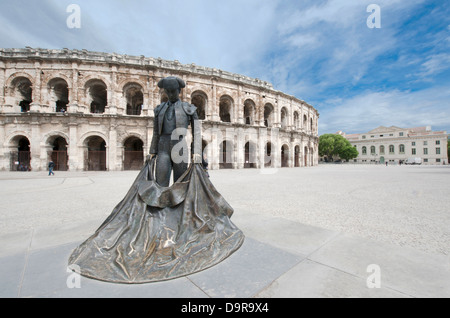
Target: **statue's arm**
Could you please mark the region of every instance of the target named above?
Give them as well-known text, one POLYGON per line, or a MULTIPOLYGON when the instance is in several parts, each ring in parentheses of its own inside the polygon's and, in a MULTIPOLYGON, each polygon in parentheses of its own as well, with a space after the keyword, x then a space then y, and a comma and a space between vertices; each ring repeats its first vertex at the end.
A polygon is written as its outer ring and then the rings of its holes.
POLYGON ((158 113, 155 108, 153 127, 153 134, 150 149, 149 153, 151 154, 149 155, 156 155, 158 151, 158 147, 159 139, 160 138, 158 128, 159 128, 158 121, 158 113))

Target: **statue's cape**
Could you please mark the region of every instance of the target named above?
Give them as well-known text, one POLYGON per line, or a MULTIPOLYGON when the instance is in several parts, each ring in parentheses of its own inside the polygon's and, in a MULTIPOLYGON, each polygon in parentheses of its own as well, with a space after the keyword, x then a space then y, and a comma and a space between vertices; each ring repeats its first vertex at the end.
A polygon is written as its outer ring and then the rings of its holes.
POLYGON ((244 234, 229 220, 233 213, 233 209, 215 188, 200 164, 191 164, 185 174, 170 187, 161 187, 153 179, 154 160, 146 162, 124 199, 116 206, 110 215, 91 237, 74 250, 69 259, 69 267, 85 276, 105 281, 123 283, 142 283, 173 279, 203 270, 219 263, 239 248, 243 242, 244 234))

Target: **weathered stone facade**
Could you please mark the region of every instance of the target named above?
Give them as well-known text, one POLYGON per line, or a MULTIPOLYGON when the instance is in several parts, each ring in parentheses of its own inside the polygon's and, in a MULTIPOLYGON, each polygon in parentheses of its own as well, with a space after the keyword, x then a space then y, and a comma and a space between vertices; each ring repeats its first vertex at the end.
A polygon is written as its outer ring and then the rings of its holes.
POLYGON ((181 91, 181 98, 197 106, 202 125, 204 151, 212 169, 225 168, 299 167, 316 165, 318 161, 318 112, 308 103, 274 89, 270 83, 215 69, 152 58, 92 52, 84 50, 51 50, 26 48, 22 49, 0 49, 0 170, 45 170, 50 159, 56 162, 58 170, 110 170, 139 169, 149 149, 152 136, 153 109, 167 97, 157 86, 158 81, 165 76, 178 76, 186 82, 186 88, 181 91))

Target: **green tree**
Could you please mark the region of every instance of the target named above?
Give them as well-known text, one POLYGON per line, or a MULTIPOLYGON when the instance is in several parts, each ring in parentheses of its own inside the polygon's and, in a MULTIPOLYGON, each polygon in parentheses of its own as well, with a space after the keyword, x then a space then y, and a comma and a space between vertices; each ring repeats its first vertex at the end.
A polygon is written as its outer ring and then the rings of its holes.
POLYGON ((450 163, 449 161, 450 157, 450 136, 447 141, 447 146, 448 150, 447 153, 448 151, 447 163, 450 163))
POLYGON ((347 139, 340 135, 334 134, 324 134, 319 137, 319 156, 325 156, 331 158, 334 156, 339 156, 341 159, 348 160, 355 158, 359 155, 358 151, 353 147, 347 139))

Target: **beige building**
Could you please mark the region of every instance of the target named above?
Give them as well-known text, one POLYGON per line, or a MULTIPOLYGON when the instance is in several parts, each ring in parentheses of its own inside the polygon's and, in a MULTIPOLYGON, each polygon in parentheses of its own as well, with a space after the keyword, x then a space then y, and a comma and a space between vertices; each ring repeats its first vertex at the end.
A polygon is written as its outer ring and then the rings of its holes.
POLYGON ((270 83, 217 69, 152 58, 65 49, 61 50, 27 49, 0 49, 0 170, 46 170, 49 160, 56 162, 56 170, 114 170, 139 169, 149 149, 152 137, 153 109, 168 97, 157 86, 159 79, 168 76, 178 76, 188 84, 181 92, 181 98, 197 106, 202 125, 203 137, 202 144, 211 169, 228 168, 299 167, 316 165, 318 161, 318 112, 309 104, 295 97, 274 89, 270 83))
POLYGON ((381 126, 366 133, 343 135, 351 144, 357 148, 359 155, 354 161, 360 163, 407 163, 407 159, 417 158, 416 160, 422 164, 429 165, 437 165, 448 164, 447 159, 447 140, 448 136, 446 131, 432 131, 430 126, 411 128, 402 128, 393 126, 389 127, 381 126))

